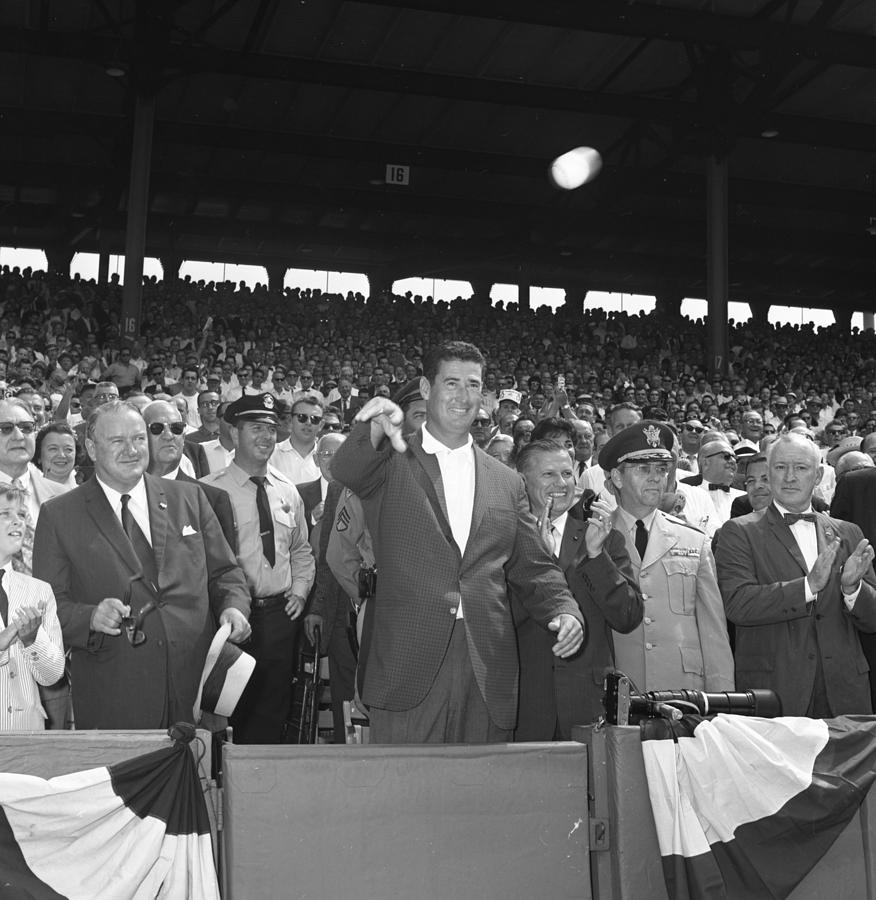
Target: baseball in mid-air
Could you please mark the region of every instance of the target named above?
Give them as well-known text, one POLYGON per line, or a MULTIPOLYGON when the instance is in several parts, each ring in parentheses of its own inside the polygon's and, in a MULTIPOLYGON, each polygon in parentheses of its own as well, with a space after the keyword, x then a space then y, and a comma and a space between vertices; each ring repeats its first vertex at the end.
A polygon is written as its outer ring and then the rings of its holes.
POLYGON ((602 158, 598 151, 590 147, 577 147, 565 153, 554 159, 550 166, 550 178, 557 187, 564 190, 573 190, 594 179, 600 172, 602 165, 602 158))

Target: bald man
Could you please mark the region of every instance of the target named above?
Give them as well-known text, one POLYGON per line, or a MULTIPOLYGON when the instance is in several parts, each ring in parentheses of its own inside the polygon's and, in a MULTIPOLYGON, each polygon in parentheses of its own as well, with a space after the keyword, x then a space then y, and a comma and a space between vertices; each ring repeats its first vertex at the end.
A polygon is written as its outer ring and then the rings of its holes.
POLYGON ((148 473, 167 479, 197 484, 204 494, 218 519, 224 536, 231 550, 236 554, 237 543, 233 507, 228 493, 216 487, 198 482, 184 471, 181 466, 183 459, 185 427, 178 405, 167 401, 155 400, 143 407, 142 414, 147 428, 149 451, 148 473))

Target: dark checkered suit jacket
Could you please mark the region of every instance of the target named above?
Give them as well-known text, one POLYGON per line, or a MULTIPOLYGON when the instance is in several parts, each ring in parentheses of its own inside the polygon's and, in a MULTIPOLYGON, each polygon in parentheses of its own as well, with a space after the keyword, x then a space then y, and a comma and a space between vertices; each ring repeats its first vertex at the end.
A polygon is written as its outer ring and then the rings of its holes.
POLYGON ((587 631, 582 649, 569 659, 556 658, 551 651, 553 635, 537 625, 525 612, 519 596, 512 592, 512 608, 517 626, 520 666, 520 701, 515 741, 571 740, 572 726, 588 724, 602 714, 603 679, 606 669, 614 665, 612 629, 627 634, 641 624, 643 613, 643 598, 636 581, 623 537, 616 530, 611 532, 599 556, 590 560, 586 551, 585 536, 589 523, 568 516, 559 555, 559 564, 586 621, 587 631))
POLYGON ((520 475, 475 448, 476 483, 471 531, 464 556, 454 542, 447 517, 442 480, 436 457, 423 452, 420 434, 409 439, 407 453, 399 454, 385 441, 377 451, 371 445, 369 423, 358 424, 333 458, 333 475, 361 498, 374 544, 378 576, 376 597, 368 608, 360 655, 360 690, 365 703, 397 712, 417 706, 428 693, 440 666, 454 626, 460 596, 474 673, 495 725, 511 730, 516 719, 518 666, 515 635, 508 597, 508 584, 517 588, 530 615, 544 626, 557 614, 569 613, 580 621, 582 617, 561 573, 539 539, 520 475))

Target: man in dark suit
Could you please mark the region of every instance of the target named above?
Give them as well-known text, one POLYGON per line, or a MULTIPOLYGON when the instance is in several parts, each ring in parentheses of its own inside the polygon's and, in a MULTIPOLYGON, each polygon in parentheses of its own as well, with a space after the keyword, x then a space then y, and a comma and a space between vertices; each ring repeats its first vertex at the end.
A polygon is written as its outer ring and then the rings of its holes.
POLYGON ((200 483, 181 470, 180 465, 184 450, 184 437, 185 425, 176 404, 158 400, 150 403, 142 411, 148 434, 149 456, 148 473, 160 477, 199 485, 204 492, 211 507, 218 518, 222 531, 232 550, 236 555, 237 543, 233 505, 227 492, 211 485, 200 483))
POLYGON ((201 671, 217 621, 232 626, 231 641, 248 639, 250 599, 244 579, 203 491, 197 486, 144 475, 148 460, 147 428, 138 410, 116 400, 95 410, 89 422, 87 449, 95 464, 95 478, 44 506, 37 526, 34 550, 34 575, 50 583, 57 599, 65 647, 71 649, 75 720, 78 728, 164 728, 177 720, 190 721, 201 671))
POLYGON ((730 520, 722 527, 716 553, 718 577, 728 618, 736 625, 736 681, 739 688, 771 688, 780 696, 785 715, 822 717, 871 713, 868 667, 858 639, 858 631, 876 632, 876 581, 871 564, 875 553, 858 526, 812 511, 812 494, 823 476, 819 449, 802 435, 785 434, 769 447, 767 459, 773 502, 765 511, 730 520))
POLYGON ((352 383, 349 379, 343 377, 339 379, 337 390, 339 395, 338 398, 332 401, 333 407, 338 410, 341 420, 344 425, 350 425, 358 412, 363 406, 367 398, 352 393, 353 388, 352 383))
POLYGON ((602 713, 602 687, 605 670, 614 665, 612 629, 626 634, 642 621, 643 599, 635 581, 623 537, 612 528, 612 509, 601 500, 592 505, 590 522, 571 517, 570 510, 575 501, 575 466, 566 448, 549 440, 537 440, 524 445, 518 456, 517 467, 524 479, 531 510, 541 524, 550 550, 556 557, 582 613, 588 632, 582 650, 569 659, 556 658, 551 652, 552 636, 529 617, 516 593, 512 593, 512 609, 516 618, 520 667, 518 723, 514 738, 518 741, 570 740, 572 725, 590 723, 602 713))
MULTIPOLYGON (((870 468, 846 473, 842 478, 838 479, 830 510, 832 517, 856 524, 861 530, 865 538, 876 546, 876 469, 870 468)), ((863 633, 859 634, 863 650, 869 666, 872 708, 876 709, 876 634, 863 633)))
POLYGON ((484 359, 476 346, 450 341, 433 350, 420 386, 427 403, 427 421, 421 432, 403 439, 404 411, 386 397, 374 397, 360 410, 352 434, 334 456, 333 474, 361 498, 375 549, 378 576, 375 600, 368 604, 360 651, 360 693, 371 714, 371 737, 375 743, 504 742, 516 724, 518 667, 515 635, 508 597, 508 584, 517 587, 528 611, 543 627, 557 633, 553 653, 564 658, 577 652, 584 636, 581 615, 560 571, 541 542, 520 476, 474 447, 468 431, 480 405, 484 359))
POLYGON ((305 512, 308 528, 308 537, 312 536, 314 528, 322 519, 328 487, 331 481, 330 470, 332 460, 337 450, 346 438, 344 434, 330 433, 322 436, 317 442, 315 452, 316 461, 320 471, 320 478, 296 486, 304 504, 305 512))

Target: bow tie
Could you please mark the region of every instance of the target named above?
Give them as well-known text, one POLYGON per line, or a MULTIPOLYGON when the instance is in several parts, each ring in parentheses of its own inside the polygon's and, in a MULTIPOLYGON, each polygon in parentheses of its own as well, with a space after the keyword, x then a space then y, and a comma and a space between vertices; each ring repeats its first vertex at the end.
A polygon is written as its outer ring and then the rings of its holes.
POLYGON ((714 484, 710 483, 708 487, 710 491, 720 490, 729 493, 730 489, 729 485, 718 484, 714 484))
POLYGON ((816 517, 814 513, 787 513, 783 514, 784 522, 790 526, 799 521, 804 521, 814 523, 817 521, 816 517))

